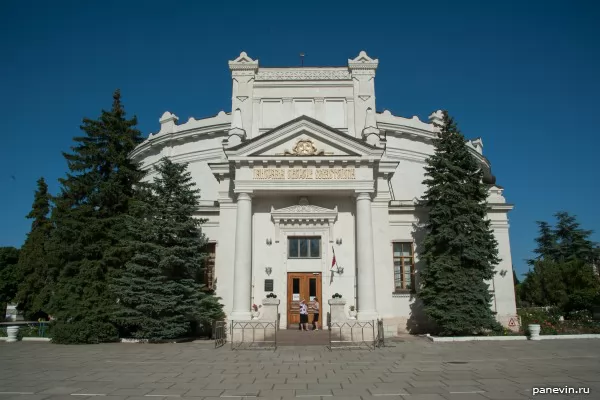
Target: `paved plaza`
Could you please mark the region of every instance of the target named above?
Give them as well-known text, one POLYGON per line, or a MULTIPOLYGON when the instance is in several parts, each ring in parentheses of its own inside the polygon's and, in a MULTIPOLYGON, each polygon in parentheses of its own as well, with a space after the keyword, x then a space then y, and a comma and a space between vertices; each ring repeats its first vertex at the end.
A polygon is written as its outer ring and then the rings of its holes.
POLYGON ((228 345, 217 350, 210 341, 175 344, 116 344, 69 346, 27 342, 11 343, 0 342, 0 400, 108 399, 150 400, 248 398, 291 399, 397 399, 420 400, 549 399, 600 399, 600 340, 564 340, 450 343, 433 343, 421 338, 407 338, 388 347, 374 350, 329 350, 322 346, 280 347, 276 350, 250 350, 232 351, 228 345), (590 388, 590 395, 532 395, 532 388, 567 387, 590 388))

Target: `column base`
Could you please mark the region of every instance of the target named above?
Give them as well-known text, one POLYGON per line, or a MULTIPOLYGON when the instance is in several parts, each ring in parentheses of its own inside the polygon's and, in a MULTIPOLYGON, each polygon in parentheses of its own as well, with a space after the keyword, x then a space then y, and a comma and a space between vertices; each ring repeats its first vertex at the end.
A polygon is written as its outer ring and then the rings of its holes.
POLYGON ((359 311, 357 315, 357 320, 360 321, 375 321, 379 318, 379 314, 375 311, 359 311))
POLYGON ((250 311, 246 312, 242 311, 233 311, 228 317, 229 320, 236 321, 251 321, 252 319, 252 315, 250 311))

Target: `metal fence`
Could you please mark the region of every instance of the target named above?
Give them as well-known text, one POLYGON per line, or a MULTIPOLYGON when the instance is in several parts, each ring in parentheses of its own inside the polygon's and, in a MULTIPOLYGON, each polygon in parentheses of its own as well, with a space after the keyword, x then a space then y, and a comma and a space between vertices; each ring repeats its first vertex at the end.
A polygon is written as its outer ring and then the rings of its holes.
POLYGON ((375 349, 377 342, 377 336, 375 330, 376 323, 373 321, 347 321, 343 322, 330 322, 329 331, 329 349, 375 349))
POLYGON ((219 348, 224 346, 227 341, 227 337, 226 322, 224 321, 214 321, 213 326, 213 337, 215 345, 215 348, 219 348))
POLYGON ((18 337, 45 338, 49 338, 49 327, 50 322, 46 321, 13 321, 11 322, 0 322, 0 337, 4 337, 7 336, 6 328, 10 326, 18 326, 19 328, 18 337))
POLYGON ((278 321, 231 321, 230 337, 231 347, 232 350, 255 349, 263 350, 270 349, 276 350, 277 346, 277 339, 278 321))

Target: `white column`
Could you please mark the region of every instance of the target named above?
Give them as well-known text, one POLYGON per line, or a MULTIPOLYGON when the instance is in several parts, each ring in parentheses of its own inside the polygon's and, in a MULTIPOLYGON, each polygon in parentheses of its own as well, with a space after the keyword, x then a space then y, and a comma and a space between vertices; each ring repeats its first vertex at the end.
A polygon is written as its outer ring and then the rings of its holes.
POLYGON ((247 193, 239 193, 237 200, 237 209, 235 239, 234 272, 233 297, 233 309, 230 316, 230 320, 251 320, 250 304, 251 294, 251 266, 252 220, 252 203, 251 196, 247 193))
POLYGON ((357 269, 358 269, 357 283, 358 287, 358 320, 374 320, 378 318, 378 314, 376 309, 374 257, 371 206, 372 201, 370 194, 362 192, 357 194, 356 205, 357 269))

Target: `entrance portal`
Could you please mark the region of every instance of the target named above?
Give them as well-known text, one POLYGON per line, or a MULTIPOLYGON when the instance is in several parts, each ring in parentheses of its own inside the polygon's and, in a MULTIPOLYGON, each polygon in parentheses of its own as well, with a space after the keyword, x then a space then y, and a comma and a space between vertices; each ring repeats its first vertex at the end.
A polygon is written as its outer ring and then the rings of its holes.
POLYGON ((301 299, 305 300, 308 306, 309 318, 309 324, 312 325, 314 316, 314 305, 313 301, 316 296, 319 300, 320 308, 319 325, 322 326, 323 316, 322 289, 321 273, 288 273, 287 304, 287 318, 288 328, 294 329, 299 329, 300 316, 299 311, 299 304, 301 299))

